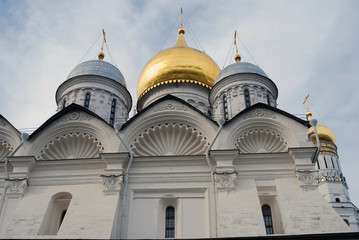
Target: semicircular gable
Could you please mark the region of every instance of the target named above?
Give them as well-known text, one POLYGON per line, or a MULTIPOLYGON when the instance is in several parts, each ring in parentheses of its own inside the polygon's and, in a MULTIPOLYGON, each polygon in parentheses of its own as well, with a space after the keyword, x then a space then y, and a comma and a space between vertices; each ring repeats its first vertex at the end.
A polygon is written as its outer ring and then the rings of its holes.
POLYGON ((34 156, 40 160, 66 159, 73 158, 94 158, 99 157, 99 153, 106 151, 116 151, 120 143, 115 134, 115 130, 103 121, 86 113, 79 110, 75 110, 61 116, 57 119, 53 121, 47 126, 31 138, 31 148, 28 154, 34 156))
POLYGON ((135 139, 131 146, 131 148, 135 156, 153 156, 176 155, 194 155, 205 154, 205 153, 209 146, 207 139, 202 135, 202 133, 192 127, 181 124, 175 123, 171 123, 169 124, 163 124, 151 127, 140 134, 138 138, 135 139))
POLYGON ((227 136, 221 135, 220 138, 222 148, 235 148, 242 147, 241 151, 254 152, 267 151, 265 152, 285 151, 289 148, 298 147, 307 147, 312 146, 308 141, 306 137, 307 127, 297 121, 277 112, 266 109, 260 109, 256 108, 243 114, 235 119, 233 119, 225 125, 227 136))
POLYGON ((42 149, 40 153, 36 158, 39 160, 45 160, 66 159, 89 158, 94 158, 99 157, 99 153, 103 153, 104 149, 101 143, 94 137, 89 134, 79 133, 68 133, 58 137, 50 142, 42 149))
POLYGON ((239 136, 235 143, 236 148, 240 149, 241 153, 257 153, 278 152, 284 152, 288 150, 287 144, 283 138, 278 134, 272 131, 263 129, 253 129, 247 131, 243 134, 239 136))
POLYGON ((20 137, 20 133, 4 118, 0 115, 0 161, 5 160, 6 156, 10 155, 13 150, 18 146, 21 141, 20 137))
MULTIPOLYGON (((126 142, 130 145, 133 145, 137 141, 136 149, 140 141, 145 141, 139 136, 145 137, 144 133, 147 131, 159 131, 156 126, 162 126, 161 129, 165 125, 181 125, 185 126, 192 131, 205 139, 209 142, 211 142, 215 135, 219 127, 213 121, 209 119, 197 110, 192 109, 192 107, 183 102, 172 99, 168 99, 154 104, 139 115, 134 117, 121 131, 121 134, 126 142)), ((123 146, 121 145, 118 150, 124 150, 123 146)), ((165 131, 173 131, 168 129, 165 131)), ((165 134, 161 132, 160 134, 165 134)))

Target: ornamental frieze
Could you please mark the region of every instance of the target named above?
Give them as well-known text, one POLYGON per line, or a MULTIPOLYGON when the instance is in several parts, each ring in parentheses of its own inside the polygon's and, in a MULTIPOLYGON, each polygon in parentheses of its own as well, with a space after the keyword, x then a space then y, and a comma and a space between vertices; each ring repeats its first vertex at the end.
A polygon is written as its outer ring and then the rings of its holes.
POLYGON ((221 188, 226 190, 227 191, 231 189, 234 189, 235 185, 234 184, 237 177, 238 172, 233 172, 229 173, 225 172, 223 173, 216 173, 215 178, 215 180, 217 184, 218 188, 221 188))
POLYGON ((82 112, 77 111, 66 115, 60 118, 58 121, 62 122, 75 121, 87 121, 91 119, 90 115, 87 114, 82 112))
POLYGON ((184 105, 169 103, 168 104, 161 106, 159 106, 153 111, 156 112, 170 110, 174 110, 187 111, 187 109, 184 105))
POLYGON ((261 109, 256 109, 253 111, 251 111, 245 114, 244 117, 245 119, 252 118, 260 118, 258 117, 270 118, 275 119, 276 117, 274 113, 273 112, 261 109))
POLYGON ((317 185, 318 183, 318 179, 319 179, 318 175, 318 171, 300 170, 299 170, 295 173, 297 173, 297 177, 300 181, 302 186, 303 185, 317 185))

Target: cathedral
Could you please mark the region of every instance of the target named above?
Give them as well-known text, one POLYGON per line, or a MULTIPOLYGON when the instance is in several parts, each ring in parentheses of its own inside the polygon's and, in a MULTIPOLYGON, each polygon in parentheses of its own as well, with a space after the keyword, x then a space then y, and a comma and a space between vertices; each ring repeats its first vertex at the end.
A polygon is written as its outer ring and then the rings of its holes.
POLYGON ((257 65, 242 61, 237 51, 233 63, 221 70, 213 59, 205 53, 188 46, 185 37, 186 30, 181 26, 178 31, 178 39, 174 46, 157 53, 143 69, 137 84, 137 103, 132 103, 132 97, 126 86, 126 80, 118 68, 106 61, 102 50, 96 60, 85 61, 76 66, 56 91, 57 112, 30 135, 18 131, 4 116, 0 115, 0 238, 87 238, 122 239, 193 238, 258 237, 270 235, 344 234, 359 231, 359 209, 351 202, 345 177, 341 168, 334 134, 328 127, 317 125, 308 106, 307 119, 302 119, 277 108, 278 89, 274 81, 257 65), (135 114, 129 118, 133 106, 135 114))

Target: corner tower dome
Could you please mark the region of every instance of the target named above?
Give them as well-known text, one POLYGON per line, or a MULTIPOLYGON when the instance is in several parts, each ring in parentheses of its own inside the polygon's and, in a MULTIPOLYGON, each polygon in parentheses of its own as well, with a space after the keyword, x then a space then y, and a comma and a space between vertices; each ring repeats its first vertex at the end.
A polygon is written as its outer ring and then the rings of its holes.
POLYGON ((67 80, 73 78, 77 76, 92 75, 105 77, 114 80, 118 82, 122 85, 126 87, 126 82, 120 70, 113 65, 107 62, 98 60, 91 60, 79 64, 71 71, 67 78, 67 80))
POLYGON ((206 88, 207 96, 203 96, 206 105, 208 105, 208 92, 214 84, 215 79, 220 71, 220 69, 213 59, 203 52, 188 46, 184 37, 185 29, 181 27, 178 31, 179 35, 177 42, 174 47, 162 51, 155 55, 147 64, 142 71, 137 86, 138 106, 138 110, 140 110, 154 100, 153 98, 155 94, 157 99, 159 98, 158 94, 153 90, 159 87, 166 88, 165 94, 171 94, 176 95, 186 101, 188 101, 190 97, 186 97, 186 90, 182 89, 189 85, 197 89, 202 88, 206 88), (143 100, 143 98, 151 98, 148 100, 143 100), (154 95, 151 97, 147 95, 154 95))
POLYGON ((56 94, 56 101, 58 106, 57 111, 61 110, 73 103, 80 105, 86 108, 100 116, 111 125, 118 122, 124 123, 128 118, 128 114, 132 106, 132 98, 126 87, 126 82, 122 74, 118 68, 108 62, 102 61, 103 57, 99 54, 99 60, 92 60, 81 63, 72 70, 65 81, 58 88, 56 94))

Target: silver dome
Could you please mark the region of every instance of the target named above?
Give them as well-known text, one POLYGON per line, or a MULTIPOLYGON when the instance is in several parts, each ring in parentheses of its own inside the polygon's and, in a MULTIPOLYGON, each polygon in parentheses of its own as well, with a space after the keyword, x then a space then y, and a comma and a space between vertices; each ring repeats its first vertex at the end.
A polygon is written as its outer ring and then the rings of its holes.
POLYGON ((126 82, 122 74, 119 70, 118 68, 107 62, 98 60, 91 60, 89 61, 83 62, 76 66, 70 73, 67 78, 67 80, 71 78, 73 78, 77 76, 90 75, 102 76, 103 77, 109 78, 118 82, 124 86, 126 87, 126 82))
POLYGON ((251 63, 245 62, 238 62, 240 63, 235 63, 228 66, 221 71, 218 75, 215 81, 215 83, 216 83, 225 78, 231 75, 242 73, 254 73, 268 78, 268 77, 262 69, 255 65, 251 63))

